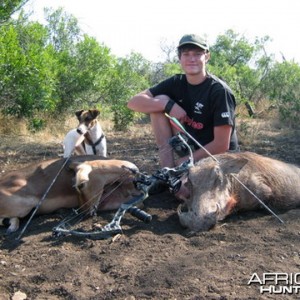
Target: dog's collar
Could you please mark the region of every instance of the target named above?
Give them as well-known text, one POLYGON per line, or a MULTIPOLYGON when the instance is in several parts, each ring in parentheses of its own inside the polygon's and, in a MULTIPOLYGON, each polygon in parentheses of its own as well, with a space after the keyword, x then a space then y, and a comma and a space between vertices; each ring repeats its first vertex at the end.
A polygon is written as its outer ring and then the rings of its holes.
POLYGON ((95 146, 99 145, 105 136, 103 133, 102 134, 99 138, 93 145, 94 146, 95 146))
MULTIPOLYGON (((102 134, 99 138, 95 143, 93 143, 87 131, 84 135, 85 136, 85 140, 82 142, 84 146, 84 144, 86 144, 91 146, 93 150, 94 155, 96 155, 97 151, 96 150, 96 146, 99 145, 105 136, 102 132, 102 134)), ((81 134, 82 134, 80 129, 77 129, 77 132, 81 134)))

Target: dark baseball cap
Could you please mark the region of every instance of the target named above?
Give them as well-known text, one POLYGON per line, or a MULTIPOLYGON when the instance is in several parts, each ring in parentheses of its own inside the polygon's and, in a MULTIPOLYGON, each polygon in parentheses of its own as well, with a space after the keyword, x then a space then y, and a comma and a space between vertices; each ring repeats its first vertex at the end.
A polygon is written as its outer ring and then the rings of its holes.
POLYGON ((185 35, 180 39, 179 44, 177 48, 179 49, 182 46, 189 44, 195 45, 205 50, 209 50, 209 45, 208 45, 206 40, 203 38, 197 35, 193 34, 188 34, 186 35, 185 35))

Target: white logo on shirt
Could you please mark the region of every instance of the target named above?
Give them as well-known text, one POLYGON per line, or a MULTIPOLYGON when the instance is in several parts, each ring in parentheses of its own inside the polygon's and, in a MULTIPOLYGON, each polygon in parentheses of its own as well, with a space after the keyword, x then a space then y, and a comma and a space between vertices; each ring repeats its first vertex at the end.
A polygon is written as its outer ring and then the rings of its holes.
POLYGON ((229 118, 230 116, 229 112, 223 112, 221 115, 222 118, 229 118))
POLYGON ((202 111, 201 110, 204 106, 202 103, 198 102, 195 104, 194 111, 194 113, 198 114, 202 114, 202 111))

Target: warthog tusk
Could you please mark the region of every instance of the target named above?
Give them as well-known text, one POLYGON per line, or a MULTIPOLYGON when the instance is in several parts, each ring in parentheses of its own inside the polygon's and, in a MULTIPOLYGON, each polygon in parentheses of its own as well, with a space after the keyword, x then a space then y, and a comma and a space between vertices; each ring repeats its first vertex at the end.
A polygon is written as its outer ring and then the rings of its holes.
POLYGON ((182 209, 181 211, 182 204, 180 204, 177 209, 177 213, 178 215, 182 214, 182 209))

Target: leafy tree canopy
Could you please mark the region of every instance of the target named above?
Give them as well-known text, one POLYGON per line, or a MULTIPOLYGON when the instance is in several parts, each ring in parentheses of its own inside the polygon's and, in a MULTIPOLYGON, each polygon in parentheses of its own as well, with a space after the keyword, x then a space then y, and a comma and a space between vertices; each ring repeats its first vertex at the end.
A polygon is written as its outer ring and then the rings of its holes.
MULTIPOLYGON (((165 61, 160 63, 149 62, 141 55, 134 52, 124 58, 115 57, 107 46, 99 43, 94 38, 82 33, 76 18, 64 12, 62 8, 56 10, 45 9, 46 25, 29 21, 21 11, 16 22, 9 22, 12 13, 21 8, 28 1, 5 1, 0 13, 0 23, 7 22, 4 26, 0 26, 0 108, 3 113, 32 120, 32 127, 41 126, 40 115, 75 111, 77 109, 104 106, 109 110, 113 117, 115 128, 125 130, 138 114, 127 109, 127 101, 135 94, 176 73, 181 73, 175 46, 163 45, 162 51, 166 56, 165 61)), ((283 118, 293 120, 299 119, 300 79, 300 66, 293 62, 276 62, 273 55, 266 52, 266 45, 271 41, 268 36, 257 38, 252 43, 244 36, 229 30, 217 37, 216 41, 211 47, 211 57, 207 70, 225 80, 233 90, 238 102, 256 105, 263 99, 267 99, 278 108, 283 118)))
POLYGON ((7 22, 15 12, 19 11, 29 0, 1 0, 0 11, 0 25, 1 25, 7 22))

